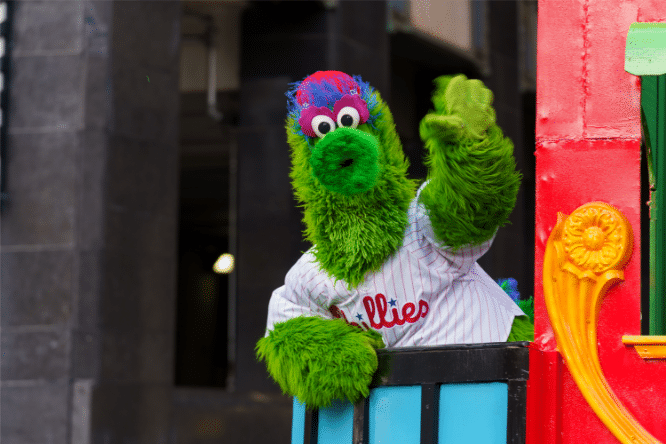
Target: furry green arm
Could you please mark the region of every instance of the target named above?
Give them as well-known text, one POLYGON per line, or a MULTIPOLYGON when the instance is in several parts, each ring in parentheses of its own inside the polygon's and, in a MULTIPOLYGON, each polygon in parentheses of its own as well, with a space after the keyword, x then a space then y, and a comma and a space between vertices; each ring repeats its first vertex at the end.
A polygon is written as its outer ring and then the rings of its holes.
POLYGON ((464 75, 439 77, 435 80, 436 88, 432 98, 435 110, 425 116, 420 123, 420 135, 428 152, 425 164, 429 167, 428 185, 421 191, 420 199, 428 211, 433 230, 438 239, 446 245, 456 249, 466 244, 479 244, 491 238, 499 227, 506 224, 515 204, 521 176, 515 169, 512 143, 495 123, 495 112, 491 105, 493 96, 480 80, 468 80, 464 75))
POLYGON ((317 317, 297 317, 285 322, 276 324, 266 337, 259 340, 256 347, 258 360, 265 360, 270 374, 286 394, 294 396, 311 408, 318 408, 330 405, 333 400, 346 398, 353 403, 369 395, 369 385, 378 364, 375 349, 384 347, 381 335, 373 330, 364 330, 348 324, 342 319, 324 319, 317 317))

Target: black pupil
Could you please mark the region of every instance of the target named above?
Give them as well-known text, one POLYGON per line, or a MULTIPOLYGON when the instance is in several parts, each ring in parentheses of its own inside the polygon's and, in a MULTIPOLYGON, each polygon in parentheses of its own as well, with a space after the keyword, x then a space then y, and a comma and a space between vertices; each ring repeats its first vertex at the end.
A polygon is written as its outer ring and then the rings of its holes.
POLYGON ((343 126, 349 126, 353 125, 354 120, 352 116, 348 114, 344 114, 340 120, 340 121, 343 126))
POLYGON ((318 124, 318 129, 321 134, 325 134, 329 132, 331 129, 330 124, 327 122, 322 122, 318 124))

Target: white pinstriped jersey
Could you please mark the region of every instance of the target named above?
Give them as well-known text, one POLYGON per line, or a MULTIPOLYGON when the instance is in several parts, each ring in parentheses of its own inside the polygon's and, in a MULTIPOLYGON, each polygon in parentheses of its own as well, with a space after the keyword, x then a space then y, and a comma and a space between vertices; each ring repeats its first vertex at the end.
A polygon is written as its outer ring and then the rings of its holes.
POLYGON ((454 252, 449 247, 438 247, 425 207, 417 200, 423 185, 408 209, 409 224, 406 229, 402 246, 390 257, 377 272, 368 273, 362 283, 350 290, 346 282, 336 281, 322 270, 311 252, 306 252, 288 272, 283 286, 275 290, 270 301, 267 328, 271 330, 274 324, 299 316, 318 316, 329 319, 342 316, 349 322, 379 331, 388 347, 426 346, 452 344, 490 342, 503 342, 507 340, 514 317, 524 314, 511 299, 482 269, 475 261, 491 247, 492 239, 478 246, 463 247, 454 252))

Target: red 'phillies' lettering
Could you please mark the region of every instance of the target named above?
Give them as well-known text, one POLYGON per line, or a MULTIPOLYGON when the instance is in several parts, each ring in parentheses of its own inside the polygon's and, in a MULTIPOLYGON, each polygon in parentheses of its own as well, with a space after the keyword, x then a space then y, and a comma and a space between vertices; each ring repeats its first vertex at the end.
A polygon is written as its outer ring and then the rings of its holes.
POLYGON ((368 330, 369 329, 368 325, 364 322, 362 322, 362 326, 355 322, 349 322, 346 317, 344 313, 335 305, 331 305, 333 306, 329 307, 329 311, 335 319, 336 318, 340 318, 344 319, 344 321, 351 325, 364 329, 368 330))
POLYGON ((415 304, 409 302, 402 306, 402 316, 401 318, 397 308, 391 308, 392 320, 386 321, 387 307, 386 297, 381 293, 376 295, 374 299, 370 295, 363 298, 363 303, 371 325, 374 329, 381 328, 390 328, 396 325, 402 325, 406 322, 411 323, 415 323, 418 319, 426 316, 429 310, 427 302, 423 300, 419 301, 419 309, 417 314, 415 304), (380 322, 375 322, 375 315, 377 314, 380 322))

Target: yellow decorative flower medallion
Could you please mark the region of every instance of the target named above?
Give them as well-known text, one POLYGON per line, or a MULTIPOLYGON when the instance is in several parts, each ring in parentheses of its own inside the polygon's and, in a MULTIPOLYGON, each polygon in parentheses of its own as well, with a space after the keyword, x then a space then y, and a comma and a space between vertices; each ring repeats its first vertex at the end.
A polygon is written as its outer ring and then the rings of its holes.
POLYGON ((593 202, 580 207, 568 217, 564 225, 562 239, 566 255, 579 268, 591 270, 596 273, 601 273, 612 268, 622 267, 628 258, 632 247, 632 234, 630 225, 622 213, 610 205, 600 202, 593 202))

